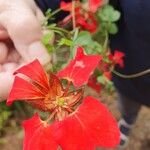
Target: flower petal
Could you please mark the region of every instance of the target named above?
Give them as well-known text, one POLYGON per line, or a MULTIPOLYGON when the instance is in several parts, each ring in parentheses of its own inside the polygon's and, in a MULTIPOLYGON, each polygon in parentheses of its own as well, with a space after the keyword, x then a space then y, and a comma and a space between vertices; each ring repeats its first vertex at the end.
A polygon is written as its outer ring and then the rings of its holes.
POLYGON ((97 81, 97 80, 96 76, 91 76, 89 80, 87 85, 94 90, 99 94, 100 94, 101 88, 100 82, 99 84, 97 81))
POLYGON ((114 57, 113 58, 115 63, 119 65, 120 67, 124 67, 124 63, 123 58, 125 55, 124 53, 116 50, 114 53, 114 57))
POLYGON ((96 12, 98 8, 102 5, 103 0, 88 0, 89 2, 90 11, 94 13, 96 12))
POLYGON ((71 60, 69 64, 57 74, 58 76, 58 77, 67 79, 73 82, 74 86, 79 87, 81 86, 88 81, 89 77, 96 67, 101 59, 101 56, 99 55, 86 55, 83 53, 83 49, 84 48, 80 47, 77 49, 77 53, 75 59, 71 60))
POLYGON ((112 62, 114 65, 118 65, 117 64, 121 67, 123 68, 124 67, 124 63, 123 58, 125 55, 123 52, 116 50, 115 49, 114 54, 110 54, 109 57, 109 58, 112 62))
POLYGON ((55 136, 56 139, 59 143, 63 150, 94 150, 97 146, 106 147, 114 147, 119 144, 120 138, 120 133, 118 128, 117 123, 111 114, 104 105, 99 102, 99 101, 92 97, 89 96, 84 99, 84 101, 76 111, 76 112, 71 115, 61 122, 60 121, 58 128, 54 130, 56 131, 55 136))
POLYGON ((46 74, 42 66, 38 60, 37 59, 32 62, 26 65, 25 65, 17 70, 16 70, 14 74, 16 74, 20 73, 25 75, 32 79, 35 83, 36 82, 43 87, 47 89, 49 88, 47 75, 46 74))
POLYGON ((50 77, 49 82, 50 87, 51 87, 49 91, 51 95, 49 96, 52 98, 54 98, 56 96, 62 96, 63 92, 64 93, 62 84, 61 83, 61 82, 58 77, 54 74, 50 73, 50 77))
POLYGON ((87 30, 92 33, 96 32, 98 24, 97 26, 97 22, 94 16, 89 14, 88 13, 88 17, 86 20, 84 16, 81 16, 77 17, 76 21, 77 25, 77 26, 81 26, 84 30, 87 30))
POLYGON ((62 9, 64 11, 70 11, 71 13, 72 9, 72 2, 69 2, 61 1, 60 5, 60 9, 62 9))
POLYGON ((17 76, 16 75, 14 82, 10 93, 7 100, 7 105, 11 105, 13 101, 18 100, 24 100, 39 99, 44 98, 44 97, 43 93, 30 83, 23 79, 17 76))
POLYGON ((54 141, 53 136, 51 131, 53 130, 51 126, 47 125, 46 122, 42 121, 39 117, 38 114, 35 114, 32 118, 23 122, 23 126, 25 131, 25 136, 23 146, 23 150, 57 150, 58 146, 58 144, 54 141))

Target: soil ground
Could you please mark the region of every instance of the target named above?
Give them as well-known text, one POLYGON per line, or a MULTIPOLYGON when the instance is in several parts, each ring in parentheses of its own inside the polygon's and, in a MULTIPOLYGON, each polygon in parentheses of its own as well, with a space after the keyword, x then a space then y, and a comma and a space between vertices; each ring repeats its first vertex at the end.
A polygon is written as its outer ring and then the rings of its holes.
MULTIPOLYGON (((129 143, 126 149, 124 150, 150 150, 150 109, 146 107, 143 106, 140 112, 137 120, 130 135, 129 142, 129 143)), ((0 150, 22 150, 22 146, 23 132, 21 128, 15 126, 10 128, 9 129, 8 127, 7 132, 4 137, 0 138, 0 150)), ((89 89, 86 90, 88 91, 88 95, 92 95, 96 97, 101 99, 101 101, 107 105, 110 110, 118 120, 120 118, 120 114, 117 107, 117 94, 109 95, 104 92, 101 93, 102 96, 100 97, 93 91, 89 89)), ((115 149, 106 149, 109 150, 117 150, 115 149)), ((105 149, 98 149, 101 150, 107 150, 105 149)))

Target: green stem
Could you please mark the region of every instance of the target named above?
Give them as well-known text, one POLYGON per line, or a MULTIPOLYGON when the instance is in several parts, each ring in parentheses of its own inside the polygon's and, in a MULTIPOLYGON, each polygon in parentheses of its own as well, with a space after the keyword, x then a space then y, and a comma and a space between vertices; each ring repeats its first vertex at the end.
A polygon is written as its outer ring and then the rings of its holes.
POLYGON ((61 11, 63 10, 59 9, 61 8, 57 9, 56 10, 52 12, 50 17, 54 16, 55 15, 61 11))
POLYGON ((62 28, 50 26, 49 26, 46 28, 52 30, 56 30, 69 34, 70 36, 71 33, 69 31, 62 28))
MULTIPOLYGON (((79 28, 74 28, 76 29, 72 31, 73 37, 73 41, 74 43, 77 38, 79 33, 79 28)), ((72 45, 70 48, 70 59, 69 57, 70 60, 74 58, 74 53, 75 45, 72 45)))
POLYGON ((65 89, 65 91, 63 95, 64 97, 68 94, 69 88, 70 90, 71 81, 69 81, 68 80, 67 85, 65 89))
MULTIPOLYGON (((46 17, 44 21, 45 22, 47 22, 49 20, 55 15, 61 11, 60 7, 59 9, 57 9, 50 14, 48 15, 46 15, 46 17)), ((45 26, 44 22, 42 25, 43 26, 45 26)))
POLYGON ((103 50, 105 53, 108 47, 108 33, 109 32, 105 31, 105 40, 103 46, 103 50))
POLYGON ((79 28, 75 28, 74 33, 73 40, 74 42, 77 38, 79 33, 79 28))
POLYGON ((116 75, 122 78, 124 78, 128 79, 140 77, 150 73, 150 69, 146 69, 148 70, 145 70, 141 72, 133 74, 128 75, 122 74, 114 70, 112 72, 116 75))

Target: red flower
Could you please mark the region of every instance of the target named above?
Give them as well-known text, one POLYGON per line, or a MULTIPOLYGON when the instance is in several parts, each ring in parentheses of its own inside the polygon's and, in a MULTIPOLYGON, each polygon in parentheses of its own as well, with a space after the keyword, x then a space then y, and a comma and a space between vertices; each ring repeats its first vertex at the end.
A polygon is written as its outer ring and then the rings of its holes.
POLYGON ((112 62, 114 66, 115 65, 117 64, 121 67, 124 67, 124 63, 123 58, 125 55, 124 53, 119 51, 115 50, 114 55, 110 54, 109 58, 112 62))
POLYGON ((58 146, 58 142, 57 144, 56 141, 55 142, 52 134, 52 130, 53 130, 52 126, 48 125, 47 122, 43 121, 39 118, 38 114, 35 114, 32 118, 23 122, 24 132, 25 130, 25 136, 23 144, 23 150, 57 150, 58 146))
POLYGON ((72 7, 72 2, 69 2, 61 1, 60 6, 61 9, 65 11, 70 11, 71 13, 72 7))
POLYGON ((80 15, 78 15, 80 16, 76 18, 76 22, 77 26, 82 26, 82 28, 91 32, 92 33, 94 33, 97 29, 97 22, 95 18, 94 19, 93 15, 89 14, 87 14, 87 18, 89 19, 85 19, 85 17, 80 15))
POLYGON ((93 89, 99 94, 101 90, 101 86, 97 81, 96 76, 91 76, 89 80, 87 85, 93 89))
POLYGON ((58 77, 51 73, 49 77, 48 76, 44 71, 41 65, 38 60, 36 60, 31 63, 22 67, 15 72, 15 74, 20 73, 24 75, 29 77, 28 81, 16 76, 9 96, 7 101, 7 105, 11 105, 12 102, 16 100, 24 100, 29 103, 33 106, 43 111, 45 111, 52 112, 57 119, 61 119, 65 117, 68 113, 72 112, 72 106, 74 106, 80 99, 83 93, 82 90, 80 90, 73 92, 68 92, 68 89, 64 89, 58 77))
POLYGON ((101 59, 101 56, 99 55, 85 55, 83 51, 83 49, 82 47, 78 47, 77 52, 75 59, 71 60, 69 64, 62 70, 59 72, 58 73, 58 77, 66 79, 73 82, 74 86, 79 87, 81 86, 88 81, 89 77, 96 67, 101 59))
POLYGON ((104 147, 114 147, 118 144, 120 139, 119 140, 120 135, 117 123, 111 114, 104 105, 99 102, 99 101, 92 97, 88 96, 83 101, 83 102, 75 112, 71 114, 63 120, 61 121, 54 122, 53 124, 49 125, 45 122, 40 120, 40 119, 37 114, 32 118, 24 122, 23 125, 25 130, 24 149, 25 150, 34 150, 32 149, 41 150, 50 150, 48 149, 55 150, 59 146, 64 150, 94 150, 97 146, 104 147))
MULTIPOLYGON (((38 108, 45 111, 51 112, 50 116, 46 121, 42 121, 37 114, 29 120, 24 121, 23 125, 25 132, 24 146, 24 150, 50 150, 57 150, 59 146, 64 150, 93 150, 97 146, 108 147, 112 147, 116 146, 119 142, 119 130, 117 124, 115 120, 104 105, 103 105, 97 100, 91 97, 86 97, 76 111, 72 108, 78 101, 82 95, 82 91, 68 92, 68 88, 64 89, 61 84, 59 79, 54 75, 50 73, 50 77, 47 76, 39 62, 36 60, 31 63, 20 68, 14 73, 20 73, 30 78, 26 79, 26 80, 16 76, 11 92, 7 101, 7 104, 11 104, 14 100, 24 100, 29 103, 38 108), (53 118, 59 120, 49 125, 49 121, 53 118)), ((78 71, 77 74, 81 71, 81 77, 86 74, 82 72, 82 66, 87 65, 88 59, 90 62, 87 67, 83 69, 87 74, 85 75, 89 77, 89 74, 93 69, 96 65, 101 57, 93 55, 94 56, 87 56, 83 54, 83 49, 79 47, 76 59, 72 61, 73 65, 70 65, 70 70, 72 75, 76 74, 73 70, 78 71), (89 68, 91 71, 87 73, 87 68, 89 68)), ((80 80, 84 81, 83 79, 80 80)))
MULTIPOLYGON (((92 6, 91 10, 92 10, 91 12, 89 8, 89 11, 88 11, 84 9, 83 10, 82 3, 79 3, 81 2, 77 0, 75 4, 76 4, 75 7, 75 20, 76 26, 80 26, 82 29, 90 31, 92 33, 94 33, 97 29, 97 22, 95 18, 93 13, 92 12, 94 8, 95 10, 95 2, 94 4, 92 3, 93 8, 92 6)), ((71 20, 69 19, 72 19, 72 2, 67 2, 69 3, 62 1, 61 0, 60 8, 65 11, 69 11, 70 13, 70 15, 65 18, 63 22, 64 23, 66 24, 67 23, 71 20)), ((90 2, 91 4, 91 1, 90 2)))
POLYGON ((102 4, 103 0, 88 0, 89 6, 91 12, 95 13, 102 4))
POLYGON ((55 129, 55 139, 60 145, 63 150, 94 150, 97 146, 104 147, 114 147, 119 143, 120 137, 119 129, 115 120, 105 106, 99 102, 99 101, 92 97, 88 96, 83 101, 83 102, 75 112, 62 121, 58 123, 55 129))

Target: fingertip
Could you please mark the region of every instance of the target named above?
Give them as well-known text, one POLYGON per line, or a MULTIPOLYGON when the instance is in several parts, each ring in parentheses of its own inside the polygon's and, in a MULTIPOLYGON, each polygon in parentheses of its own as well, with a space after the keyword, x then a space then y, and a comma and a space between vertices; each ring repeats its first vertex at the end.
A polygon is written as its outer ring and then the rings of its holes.
POLYGON ((32 45, 31 43, 28 49, 28 56, 30 57, 30 61, 35 60, 33 59, 38 59, 42 65, 44 65, 50 62, 51 61, 51 57, 48 53, 46 49, 43 44, 39 41, 35 41, 37 42, 33 42, 32 45))

